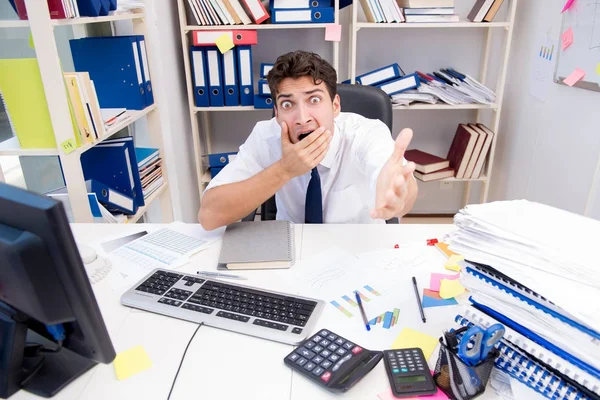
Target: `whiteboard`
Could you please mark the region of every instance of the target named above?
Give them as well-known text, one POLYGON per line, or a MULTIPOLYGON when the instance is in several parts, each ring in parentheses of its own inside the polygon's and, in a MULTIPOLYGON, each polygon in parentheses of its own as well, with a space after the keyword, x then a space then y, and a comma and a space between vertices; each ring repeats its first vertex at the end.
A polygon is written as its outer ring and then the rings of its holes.
POLYGON ((559 38, 559 49, 554 78, 555 83, 560 83, 577 68, 583 69, 586 73, 583 79, 573 86, 591 90, 600 91, 600 75, 598 70, 600 62, 600 0, 576 0, 572 7, 563 13, 560 35, 571 27, 573 31, 573 43, 563 51, 561 38, 559 38))

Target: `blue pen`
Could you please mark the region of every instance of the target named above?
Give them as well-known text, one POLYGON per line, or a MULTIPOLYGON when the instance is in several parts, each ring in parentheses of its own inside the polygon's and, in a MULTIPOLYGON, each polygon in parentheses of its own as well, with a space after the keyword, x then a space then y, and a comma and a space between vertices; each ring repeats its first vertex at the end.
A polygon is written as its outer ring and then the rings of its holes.
POLYGON ((358 291, 355 291, 355 295, 357 303, 358 303, 361 314, 367 331, 370 331, 370 325, 366 316, 365 310, 364 309, 363 304, 358 291))

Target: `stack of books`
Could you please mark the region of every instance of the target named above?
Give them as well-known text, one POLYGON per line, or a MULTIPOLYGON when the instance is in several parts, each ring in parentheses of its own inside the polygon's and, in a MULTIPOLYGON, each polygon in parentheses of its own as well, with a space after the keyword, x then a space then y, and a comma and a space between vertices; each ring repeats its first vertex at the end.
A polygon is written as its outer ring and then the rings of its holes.
POLYGON ((449 162, 449 166, 454 169, 456 179, 476 179, 480 177, 482 171, 494 137, 494 133, 483 124, 478 123, 476 124, 459 124, 453 140, 448 152, 447 158, 449 162))
POLYGON ((138 166, 141 185, 144 199, 146 199, 160 188, 164 180, 162 174, 161 160, 159 150, 160 149, 136 147, 135 150, 136 157, 138 161, 138 166))
MULTIPOLYGON (((464 256, 460 281, 470 292, 470 306, 454 319, 461 326, 478 326, 484 329, 496 323, 502 324, 506 330, 503 338, 496 346, 501 353, 494 363, 497 370, 524 384, 549 399, 600 399, 600 301, 600 271, 597 267, 597 238, 600 233, 600 221, 541 204, 524 200, 513 200, 471 205, 459 211, 454 220, 457 229, 444 238, 450 249, 464 256)), ((526 398, 532 398, 536 395, 531 392, 526 398)))
POLYGON ((454 13, 454 0, 397 0, 398 5, 404 9, 404 16, 407 23, 439 23, 458 22, 460 21, 459 16, 454 13))
POLYGON ((368 23, 395 23, 406 22, 401 8, 396 0, 359 0, 368 23))
POLYGON ((504 0, 477 0, 469 14, 468 13, 467 19, 473 22, 491 22, 494 18, 503 3, 504 0))
POLYGON ((455 172, 453 168, 451 168, 449 160, 437 156, 417 149, 407 150, 404 155, 406 160, 414 162, 416 166, 414 176, 418 179, 424 182, 438 180, 454 176, 455 172))

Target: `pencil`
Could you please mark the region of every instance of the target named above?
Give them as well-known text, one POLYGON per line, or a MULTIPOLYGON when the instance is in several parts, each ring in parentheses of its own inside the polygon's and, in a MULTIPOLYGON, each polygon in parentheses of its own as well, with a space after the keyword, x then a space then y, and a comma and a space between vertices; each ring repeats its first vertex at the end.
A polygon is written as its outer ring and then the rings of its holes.
POLYGON ((370 331, 370 325, 368 320, 363 306, 362 299, 361 299, 358 291, 355 291, 355 295, 363 320, 364 323, 367 330, 368 331, 370 331))
POLYGON ((412 280, 416 298, 418 303, 419 308, 422 320, 425 324, 426 321, 426 318, 424 314, 424 312, 418 290, 416 279, 415 277, 412 277, 412 280))

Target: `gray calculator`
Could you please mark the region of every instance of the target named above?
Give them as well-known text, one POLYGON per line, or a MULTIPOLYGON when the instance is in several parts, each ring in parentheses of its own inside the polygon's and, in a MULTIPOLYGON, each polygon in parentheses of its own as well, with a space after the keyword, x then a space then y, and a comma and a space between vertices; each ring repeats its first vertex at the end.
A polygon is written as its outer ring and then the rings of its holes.
POLYGON ((397 397, 408 397, 434 394, 438 391, 434 382, 426 360, 420 348, 409 348, 407 349, 384 350, 384 363, 393 394, 397 397))

